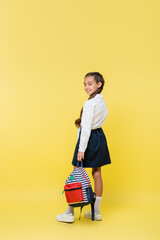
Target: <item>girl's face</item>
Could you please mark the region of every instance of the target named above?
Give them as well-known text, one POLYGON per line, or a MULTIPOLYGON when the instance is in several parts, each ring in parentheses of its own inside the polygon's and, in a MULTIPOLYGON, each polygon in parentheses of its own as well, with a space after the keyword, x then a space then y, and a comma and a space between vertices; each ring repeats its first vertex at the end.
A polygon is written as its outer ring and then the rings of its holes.
POLYGON ((94 78, 94 76, 88 76, 84 78, 84 88, 88 95, 90 95, 94 93, 100 86, 101 88, 102 83, 101 82, 97 83, 96 82, 94 78))

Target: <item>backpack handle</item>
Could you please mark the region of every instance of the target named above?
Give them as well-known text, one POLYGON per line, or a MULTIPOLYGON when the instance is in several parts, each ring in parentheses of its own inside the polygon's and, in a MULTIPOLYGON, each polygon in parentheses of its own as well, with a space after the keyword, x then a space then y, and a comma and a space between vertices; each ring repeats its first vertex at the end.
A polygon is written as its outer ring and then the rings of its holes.
POLYGON ((77 160, 77 167, 83 167, 83 161, 81 161, 81 162, 77 160))

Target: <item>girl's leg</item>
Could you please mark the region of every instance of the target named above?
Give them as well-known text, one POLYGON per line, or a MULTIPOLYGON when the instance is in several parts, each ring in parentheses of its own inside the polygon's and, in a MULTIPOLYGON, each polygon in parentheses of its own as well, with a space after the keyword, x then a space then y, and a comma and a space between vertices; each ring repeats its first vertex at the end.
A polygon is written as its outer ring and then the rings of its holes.
POLYGON ((94 181, 94 190, 96 194, 96 196, 102 197, 103 189, 103 183, 101 173, 101 167, 96 167, 98 168, 92 168, 92 174, 94 181))
POLYGON ((96 198, 94 208, 95 208, 95 212, 98 213, 100 213, 100 205, 102 197, 103 187, 103 183, 101 173, 101 167, 96 167, 98 168, 92 168, 92 175, 94 179, 94 190, 96 194, 96 198))

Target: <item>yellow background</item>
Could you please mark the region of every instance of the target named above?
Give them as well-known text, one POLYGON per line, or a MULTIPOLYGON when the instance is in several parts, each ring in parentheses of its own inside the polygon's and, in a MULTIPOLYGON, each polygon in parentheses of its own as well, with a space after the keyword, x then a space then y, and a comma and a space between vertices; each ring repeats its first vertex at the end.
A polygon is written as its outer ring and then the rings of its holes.
MULTIPOLYGON (((98 238, 103 239, 160 239, 159 225, 160 219, 160 177, 159 173, 160 163, 160 127, 160 36, 159 30, 160 18, 160 4, 158 0, 110 1, 100 0, 69 0, 65 1, 39 0, 0 0, 0 7, 0 208, 0 236, 2 240, 14 239, 18 240, 33 239, 41 240, 60 239, 73 239, 84 236, 88 239, 98 238), (76 222, 70 225, 60 223, 55 220, 56 215, 62 213, 67 207, 65 196, 61 194, 65 180, 73 169, 71 163, 77 139, 77 130, 73 122, 78 118, 83 102, 88 99, 83 87, 84 74, 91 71, 99 71, 105 77, 105 84, 103 94, 108 110, 108 115, 103 127, 107 140, 112 163, 102 169, 104 189, 101 205, 103 222, 92 222, 82 217, 79 222, 79 209, 75 209, 76 222)), ((91 169, 86 170, 91 178, 91 169)), ((83 213, 90 208, 85 206, 83 213)))

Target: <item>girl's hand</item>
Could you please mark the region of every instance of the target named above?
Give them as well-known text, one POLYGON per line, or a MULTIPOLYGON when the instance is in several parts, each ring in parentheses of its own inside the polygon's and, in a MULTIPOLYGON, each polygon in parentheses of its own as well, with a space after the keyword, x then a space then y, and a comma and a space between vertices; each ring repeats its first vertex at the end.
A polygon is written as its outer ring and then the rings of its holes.
POLYGON ((78 152, 77 156, 77 160, 81 162, 82 160, 83 158, 84 160, 84 152, 78 152))

